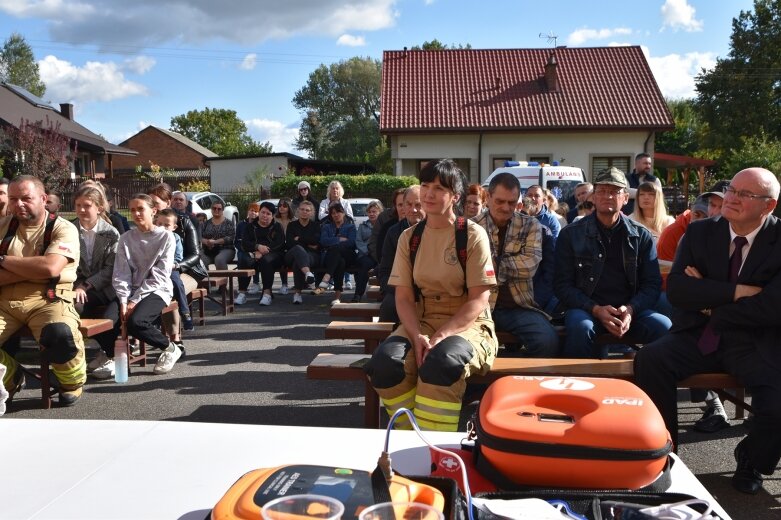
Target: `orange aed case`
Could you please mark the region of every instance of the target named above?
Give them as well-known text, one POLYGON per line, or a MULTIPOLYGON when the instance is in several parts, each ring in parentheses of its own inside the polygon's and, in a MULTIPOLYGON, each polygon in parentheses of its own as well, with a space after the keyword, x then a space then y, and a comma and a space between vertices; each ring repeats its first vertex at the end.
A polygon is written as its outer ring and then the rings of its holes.
POLYGON ((616 379, 510 376, 498 380, 489 387, 480 403, 476 425, 476 453, 478 470, 482 457, 504 477, 516 484, 532 486, 602 489, 638 489, 655 481, 665 467, 672 444, 660 413, 647 395, 631 382, 616 379))
MULTIPOLYGON (((308 494, 325 495, 341 501, 345 507, 344 519, 357 518, 363 509, 375 503, 370 473, 366 471, 331 467, 307 465, 291 465, 275 468, 254 470, 241 477, 227 492, 212 510, 211 520, 257 520, 261 518, 261 509, 264 504, 276 498, 287 495, 308 494)), ((395 475, 389 484, 390 495, 393 502, 417 502, 433 506, 440 511, 444 511, 445 501, 443 494, 436 488, 395 475)))

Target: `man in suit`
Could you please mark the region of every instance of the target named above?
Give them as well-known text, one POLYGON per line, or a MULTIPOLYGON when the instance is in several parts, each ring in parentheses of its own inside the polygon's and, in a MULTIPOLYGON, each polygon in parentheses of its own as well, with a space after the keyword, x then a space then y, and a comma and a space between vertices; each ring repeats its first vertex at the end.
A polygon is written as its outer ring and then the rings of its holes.
POLYGON ((779 196, 779 183, 773 172, 760 168, 750 168, 737 173, 725 191, 721 220, 707 219, 691 223, 681 241, 667 282, 668 298, 675 308, 671 334, 647 345, 639 352, 635 360, 635 380, 656 403, 677 445, 677 426, 676 382, 696 373, 727 372, 736 377, 751 393, 755 416, 750 432, 735 448, 737 469, 732 479, 733 486, 741 492, 756 494, 762 486, 762 474, 771 475, 781 458, 781 224, 772 214, 779 196))

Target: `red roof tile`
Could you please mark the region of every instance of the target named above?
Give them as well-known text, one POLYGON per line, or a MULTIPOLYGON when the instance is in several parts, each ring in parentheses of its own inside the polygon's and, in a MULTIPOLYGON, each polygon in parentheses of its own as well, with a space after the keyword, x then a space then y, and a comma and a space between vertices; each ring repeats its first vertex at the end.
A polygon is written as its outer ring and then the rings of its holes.
POLYGON ((556 48, 555 53, 560 90, 556 92, 548 91, 545 79, 545 67, 554 49, 451 50, 441 51, 385 51, 383 59, 380 128, 383 133, 420 131, 507 130, 594 130, 617 129, 672 129, 674 122, 641 49, 637 46, 585 48, 556 48))

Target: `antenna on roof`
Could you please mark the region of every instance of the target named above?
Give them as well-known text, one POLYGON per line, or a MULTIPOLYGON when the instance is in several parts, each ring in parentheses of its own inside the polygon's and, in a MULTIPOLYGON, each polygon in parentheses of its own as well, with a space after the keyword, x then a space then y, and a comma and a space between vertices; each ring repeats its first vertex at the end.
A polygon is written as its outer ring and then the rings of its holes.
POLYGON ((539 33, 538 37, 541 38, 546 38, 548 44, 553 43, 553 45, 554 49, 557 45, 557 40, 558 36, 551 30, 547 34, 543 33, 539 33))

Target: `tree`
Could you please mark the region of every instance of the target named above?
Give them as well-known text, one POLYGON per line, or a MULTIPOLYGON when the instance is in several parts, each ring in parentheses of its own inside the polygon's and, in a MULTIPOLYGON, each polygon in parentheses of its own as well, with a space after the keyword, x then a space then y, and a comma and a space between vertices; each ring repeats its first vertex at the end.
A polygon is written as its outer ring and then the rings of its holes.
POLYGON ((424 42, 421 46, 413 46, 410 50, 455 50, 472 49, 471 44, 460 44, 456 45, 454 44, 449 46, 440 42, 437 38, 433 40, 424 42))
POLYGON ((655 140, 655 149, 664 153, 691 156, 699 156, 700 144, 703 139, 703 124, 693 99, 667 99, 666 102, 675 122, 675 129, 658 134, 655 140))
POLYGON ((781 83, 778 79, 781 68, 781 0, 754 0, 754 11, 741 11, 737 19, 733 19, 729 54, 727 58, 717 60, 716 66, 710 71, 704 71, 696 78, 697 105, 709 130, 705 146, 727 151, 744 137, 757 136, 763 130, 770 139, 781 139, 781 83))
POLYGON ((303 118, 296 144, 299 149, 307 151, 312 158, 338 160, 362 160, 373 157, 381 142, 379 131, 379 118, 381 75, 381 62, 375 59, 356 57, 329 65, 321 65, 311 73, 305 86, 296 92, 293 101, 295 107, 302 112, 303 118))
POLYGON ((40 80, 39 68, 31 48, 20 34, 13 33, 4 43, 0 53, 0 80, 22 87, 38 97, 42 97, 46 89, 45 84, 40 80))
POLYGON ((759 135, 743 138, 738 145, 729 151, 724 160, 722 167, 722 171, 730 177, 739 171, 749 167, 760 167, 765 168, 777 174, 781 171, 781 140, 773 139, 769 138, 763 131, 759 135))
POLYGON ((60 126, 58 122, 55 126, 47 117, 45 124, 41 122, 32 123, 24 119, 18 129, 10 125, 0 131, 0 154, 5 157, 4 166, 4 176, 11 178, 20 175, 32 175, 40 179, 47 189, 58 190, 70 176, 72 155, 76 152, 70 148, 70 138, 60 133, 60 126))
POLYGON ((207 107, 203 111, 193 110, 181 115, 171 118, 171 130, 185 136, 221 156, 230 155, 254 155, 272 153, 272 147, 270 142, 262 143, 255 141, 247 134, 247 126, 237 115, 236 111, 225 109, 212 109, 207 107))

